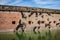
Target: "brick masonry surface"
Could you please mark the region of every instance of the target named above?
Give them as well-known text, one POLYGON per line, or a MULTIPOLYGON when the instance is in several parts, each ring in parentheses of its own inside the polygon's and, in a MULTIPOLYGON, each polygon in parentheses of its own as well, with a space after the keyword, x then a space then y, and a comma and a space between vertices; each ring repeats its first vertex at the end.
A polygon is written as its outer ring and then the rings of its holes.
MULTIPOLYGON (((60 15, 59 13, 58 15, 58 11, 56 14, 51 12, 50 13, 48 12, 49 13, 45 12, 35 12, 29 11, 31 12, 26 12, 22 10, 22 12, 20 11, 21 12, 11 11, 2 11, 4 10, 0 11, 0 32, 2 30, 6 31, 7 29, 9 31, 11 28, 11 31, 15 30, 17 26, 17 25, 19 22, 19 20, 23 20, 21 21, 23 22, 27 25, 26 26, 25 30, 27 31, 30 30, 34 30, 33 29, 35 26, 37 27, 40 27, 39 31, 40 30, 47 30, 49 28, 45 26, 47 25, 45 24, 51 25, 50 26, 51 31, 52 29, 56 29, 60 27, 60 15), (51 24, 49 24, 49 23, 50 23, 51 24)), ((60 14, 60 12, 59 10, 59 12, 60 14)), ((36 28, 36 30, 37 30, 37 29, 36 28)))

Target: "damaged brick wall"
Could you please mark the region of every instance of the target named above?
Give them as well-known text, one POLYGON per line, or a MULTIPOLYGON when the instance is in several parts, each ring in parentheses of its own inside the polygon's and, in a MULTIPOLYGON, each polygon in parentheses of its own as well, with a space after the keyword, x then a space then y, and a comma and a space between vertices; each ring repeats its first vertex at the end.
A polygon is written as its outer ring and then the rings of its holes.
MULTIPOLYGON (((13 29, 12 31, 16 29, 17 25, 19 23, 19 20, 22 20, 22 22, 24 22, 26 24, 26 28, 25 29, 27 31, 27 30, 33 30, 34 27, 36 27, 39 28, 39 30, 46 30, 46 29, 56 29, 60 27, 60 11, 55 11, 53 12, 52 11, 50 12, 48 11, 48 12, 38 12, 38 11, 24 11, 22 10, 22 11, 12 11, 12 10, 9 10, 8 11, 6 9, 0 10, 0 30, 8 30, 8 29, 13 29)), ((46 10, 44 9, 46 11, 46 10)), ((1 6, 0 6, 1 7, 1 6)), ((1 8, 0 9, 1 9, 1 8)))
POLYGON ((1 30, 14 29, 15 28, 17 23, 19 22, 20 16, 19 12, 6 12, 0 11, 0 30, 1 30))

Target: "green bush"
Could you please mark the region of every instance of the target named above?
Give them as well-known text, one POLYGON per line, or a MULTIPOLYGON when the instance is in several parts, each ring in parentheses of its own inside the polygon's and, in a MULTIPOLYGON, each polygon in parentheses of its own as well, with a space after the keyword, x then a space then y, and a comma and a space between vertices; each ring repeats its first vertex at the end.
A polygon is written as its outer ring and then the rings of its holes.
POLYGON ((12 32, 8 33, 10 32, 6 33, 7 32, 1 33, 0 31, 0 40, 60 40, 60 30, 50 31, 49 29, 48 31, 38 32, 36 32, 36 34, 33 32, 24 32, 26 33, 18 32, 12 32))

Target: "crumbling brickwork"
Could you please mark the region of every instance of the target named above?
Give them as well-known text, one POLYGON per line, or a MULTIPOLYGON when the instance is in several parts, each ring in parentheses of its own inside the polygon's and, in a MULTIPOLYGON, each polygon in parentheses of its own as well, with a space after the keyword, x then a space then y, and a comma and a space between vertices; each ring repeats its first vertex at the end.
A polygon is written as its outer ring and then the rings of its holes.
POLYGON ((26 32, 28 30, 33 30, 34 27, 40 27, 39 31, 40 30, 43 30, 41 29, 45 30, 50 28, 51 29, 57 29, 57 26, 59 29, 60 25, 60 10, 46 9, 38 8, 24 7, 20 7, 6 6, 0 5, 0 30, 4 30, 13 29, 12 32, 15 28, 16 30, 17 25, 19 22, 19 20, 23 20, 21 21, 24 22, 26 25, 26 29, 25 27, 26 32))

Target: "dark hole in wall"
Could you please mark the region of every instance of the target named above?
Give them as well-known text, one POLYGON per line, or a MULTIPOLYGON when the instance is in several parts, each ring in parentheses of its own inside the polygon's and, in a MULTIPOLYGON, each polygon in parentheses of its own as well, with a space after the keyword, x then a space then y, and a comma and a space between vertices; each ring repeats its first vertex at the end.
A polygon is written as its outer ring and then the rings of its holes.
POLYGON ((12 21, 12 24, 15 24, 16 22, 17 21, 12 21))
POLYGON ((21 18, 19 21, 19 25, 21 22, 21 18))
POLYGON ((33 22, 32 23, 33 25, 33 22))
POLYGON ((40 19, 37 23, 40 25, 40 19))
POLYGON ((60 24, 60 23, 56 23, 56 26, 60 24))
POLYGON ((50 29, 52 27, 49 26, 48 28, 50 29))
POLYGON ((27 18, 23 12, 21 11, 22 18, 26 18, 25 19, 27 18))
POLYGON ((36 25, 33 29, 34 32, 37 27, 36 25))
POLYGON ((49 16, 52 16, 50 15, 52 14, 48 13, 49 16))
POLYGON ((44 21, 41 21, 41 23, 44 23, 44 21))
POLYGON ((52 21, 49 21, 49 25, 51 22, 52 21))
POLYGON ((30 17, 35 13, 33 12, 31 12, 29 16, 30 17))
POLYGON ((40 26, 38 26, 38 29, 40 29, 40 26))
POLYGON ((53 23, 56 23, 56 21, 53 21, 53 23))
POLYGON ((31 24, 31 21, 28 21, 29 24, 31 24))
POLYGON ((60 19, 59 20, 60 22, 60 19))
POLYGON ((45 15, 40 16, 43 18, 44 16, 45 15))

